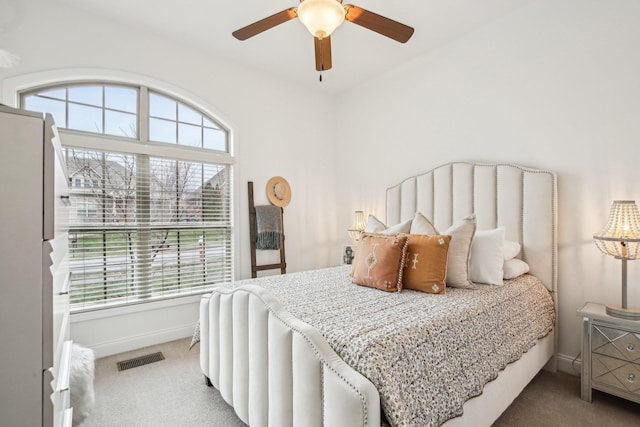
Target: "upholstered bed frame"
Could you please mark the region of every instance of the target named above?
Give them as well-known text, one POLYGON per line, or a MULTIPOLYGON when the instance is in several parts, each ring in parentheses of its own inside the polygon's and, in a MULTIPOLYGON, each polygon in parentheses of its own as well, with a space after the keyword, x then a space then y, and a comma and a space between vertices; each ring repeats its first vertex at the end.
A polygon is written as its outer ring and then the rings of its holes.
MULTIPOLYGON (((380 406, 378 393, 372 383, 341 360, 316 329, 290 315, 268 292, 257 286, 248 285, 231 290, 222 288, 202 298, 200 309, 201 346, 200 361, 202 371, 229 404, 233 406, 240 419, 251 426, 380 426, 380 406)), ((446 229, 453 221, 475 212, 479 230, 505 226, 507 239, 520 242, 522 246, 520 257, 530 265, 532 273, 542 280, 556 301, 557 263, 557 243, 556 176, 550 172, 503 164, 450 163, 406 180, 387 190, 387 224, 395 224, 420 212, 432 219, 437 229, 446 229)), ((555 370, 556 333, 552 331, 517 361, 507 366, 496 379, 486 385, 481 395, 465 402, 464 416, 447 421, 446 426, 490 426, 545 364, 555 370)))

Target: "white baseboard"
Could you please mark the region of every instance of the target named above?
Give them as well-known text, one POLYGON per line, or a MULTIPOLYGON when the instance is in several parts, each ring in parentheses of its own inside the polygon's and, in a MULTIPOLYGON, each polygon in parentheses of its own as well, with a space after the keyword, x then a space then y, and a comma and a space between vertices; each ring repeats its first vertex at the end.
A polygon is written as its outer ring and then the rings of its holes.
POLYGON ((199 315, 199 305, 200 295, 194 298, 190 297, 159 301, 120 307, 115 307, 83 313, 74 313, 71 317, 71 337, 74 341, 94 350, 97 357, 103 357, 191 336, 199 315))
POLYGON ((579 357, 565 355, 561 354, 557 354, 558 370, 562 372, 577 376, 579 376, 581 371, 581 367, 582 361, 579 357))
POLYGON ((153 331, 145 334, 123 337, 119 339, 100 343, 94 343, 89 347, 95 351, 96 358, 104 357, 145 347, 159 344, 175 340, 192 336, 195 324, 187 324, 166 329, 153 331))

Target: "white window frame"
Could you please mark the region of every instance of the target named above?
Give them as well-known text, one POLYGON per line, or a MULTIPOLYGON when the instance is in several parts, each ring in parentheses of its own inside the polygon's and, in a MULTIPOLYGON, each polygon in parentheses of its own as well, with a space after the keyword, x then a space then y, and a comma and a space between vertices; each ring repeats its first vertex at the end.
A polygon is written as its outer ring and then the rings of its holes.
MULTIPOLYGON (((209 103, 193 93, 169 83, 146 76, 122 71, 79 68, 71 68, 32 73, 3 79, 0 98, 5 105, 18 107, 21 93, 43 87, 58 85, 95 82, 139 86, 143 86, 191 106, 212 118, 228 131, 228 152, 223 155, 212 151, 193 148, 185 150, 178 148, 182 155, 176 152, 176 147, 161 143, 142 143, 142 134, 137 142, 117 141, 118 137, 84 134, 80 137, 78 132, 64 130, 65 145, 78 146, 78 140, 84 140, 83 148, 125 152, 131 152, 130 144, 137 145, 135 153, 149 154, 189 161, 201 161, 218 163, 224 160, 234 168, 233 178, 235 191, 230 200, 232 239, 232 278, 237 277, 240 266, 238 253, 239 243, 239 234, 237 230, 238 205, 236 201, 238 190, 238 174, 235 155, 235 127, 228 118, 209 103), (105 139, 114 139, 113 144, 105 145, 105 139), (152 150, 150 145, 161 145, 152 150)), ((192 302, 199 298, 192 295, 186 295, 181 297, 125 306, 115 306, 102 310, 84 313, 83 317, 95 319, 112 316, 112 312, 130 313, 151 310, 156 308, 183 304, 187 302, 192 302)), ((148 98, 140 96, 140 102, 147 102, 148 98)))

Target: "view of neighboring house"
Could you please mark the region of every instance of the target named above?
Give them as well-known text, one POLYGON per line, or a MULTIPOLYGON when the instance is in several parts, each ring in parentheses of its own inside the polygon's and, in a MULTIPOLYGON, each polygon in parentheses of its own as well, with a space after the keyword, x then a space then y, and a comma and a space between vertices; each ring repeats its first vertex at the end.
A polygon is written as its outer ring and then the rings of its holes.
POLYGON ((227 259, 226 236, 221 240, 215 226, 229 221, 229 198, 224 194, 229 184, 228 168, 209 167, 189 162, 157 158, 141 155, 114 154, 66 148, 71 194, 70 229, 71 267, 80 273, 72 275, 72 301, 87 304, 99 302, 111 303, 120 298, 148 297, 159 292, 165 294, 175 288, 175 273, 180 275, 180 287, 203 286, 221 278, 213 272, 206 274, 209 268, 227 259), (139 168, 149 168, 151 180, 137 173, 139 168), (148 270, 150 279, 142 280, 137 271, 148 270))

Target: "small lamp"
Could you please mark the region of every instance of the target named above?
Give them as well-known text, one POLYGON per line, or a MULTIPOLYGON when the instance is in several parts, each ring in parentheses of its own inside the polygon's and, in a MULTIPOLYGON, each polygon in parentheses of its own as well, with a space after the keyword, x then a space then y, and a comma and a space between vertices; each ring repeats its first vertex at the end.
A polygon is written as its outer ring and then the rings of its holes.
POLYGON ((359 242, 366 225, 365 217, 363 211, 355 211, 354 217, 354 221, 352 225, 348 230, 349 235, 354 242, 359 242))
POLYGON ((633 260, 638 258, 640 246, 640 214, 635 201, 623 200, 616 200, 612 204, 607 225, 603 231, 593 235, 596 245, 602 252, 622 261, 622 305, 607 305, 606 310, 608 315, 627 319, 640 320, 640 309, 627 307, 627 260, 633 260))

